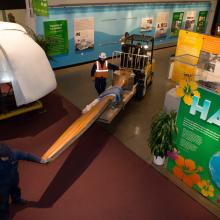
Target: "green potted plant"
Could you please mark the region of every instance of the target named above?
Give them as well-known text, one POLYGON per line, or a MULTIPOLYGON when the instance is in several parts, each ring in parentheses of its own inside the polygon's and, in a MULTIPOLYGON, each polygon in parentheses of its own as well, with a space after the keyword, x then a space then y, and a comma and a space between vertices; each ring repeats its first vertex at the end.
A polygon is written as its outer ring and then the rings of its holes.
POLYGON ((174 144, 173 143, 173 136, 177 134, 176 119, 177 113, 173 111, 169 112, 161 111, 155 115, 152 122, 151 127, 150 135, 148 141, 148 145, 150 148, 151 152, 154 156, 154 158, 153 162, 158 165, 163 165, 165 158, 166 157, 168 152, 174 152, 175 148, 174 144))
POLYGON ((44 36, 40 35, 38 35, 29 27, 25 27, 26 30, 29 36, 43 49, 46 55, 49 60, 53 60, 53 59, 50 55, 49 57, 48 51, 49 53, 49 47, 50 43, 49 40, 47 40, 44 36))

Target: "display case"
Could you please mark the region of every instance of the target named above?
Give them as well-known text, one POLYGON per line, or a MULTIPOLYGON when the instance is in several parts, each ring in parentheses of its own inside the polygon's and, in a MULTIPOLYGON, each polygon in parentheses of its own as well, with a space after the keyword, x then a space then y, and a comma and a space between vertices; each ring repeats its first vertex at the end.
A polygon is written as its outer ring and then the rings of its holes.
POLYGON ((199 57, 193 56, 189 54, 184 54, 179 56, 171 57, 170 59, 169 74, 168 78, 173 80, 177 82, 181 79, 185 79, 197 81, 202 87, 206 87, 212 90, 217 90, 220 86, 220 55, 213 54, 202 51, 201 52, 199 57), (172 76, 175 75, 175 77, 172 76))
POLYGON ((168 78, 178 82, 181 78, 182 79, 186 77, 189 77, 195 80, 198 80, 199 76, 198 66, 197 66, 199 57, 193 56, 189 54, 184 54, 179 56, 170 57, 169 74, 168 78), (173 78, 173 75, 175 75, 175 78, 173 78))

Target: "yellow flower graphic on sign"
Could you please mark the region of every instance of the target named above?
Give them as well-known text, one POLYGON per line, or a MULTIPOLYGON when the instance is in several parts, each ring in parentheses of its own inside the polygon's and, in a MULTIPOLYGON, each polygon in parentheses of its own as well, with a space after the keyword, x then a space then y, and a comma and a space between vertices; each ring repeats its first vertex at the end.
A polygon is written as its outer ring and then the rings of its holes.
POLYGON ((217 93, 220 93, 220 88, 219 86, 216 90, 217 93))
POLYGON ((179 97, 183 97, 183 99, 184 103, 190 106, 192 104, 192 100, 193 96, 196 96, 200 98, 200 94, 197 89, 198 87, 197 88, 197 83, 193 81, 181 80, 180 79, 179 86, 176 90, 176 95, 179 97))
POLYGON ((201 190, 201 194, 206 197, 213 197, 214 195, 214 189, 213 185, 211 185, 209 181, 203 180, 202 180, 196 184, 198 185, 198 186, 201 190))

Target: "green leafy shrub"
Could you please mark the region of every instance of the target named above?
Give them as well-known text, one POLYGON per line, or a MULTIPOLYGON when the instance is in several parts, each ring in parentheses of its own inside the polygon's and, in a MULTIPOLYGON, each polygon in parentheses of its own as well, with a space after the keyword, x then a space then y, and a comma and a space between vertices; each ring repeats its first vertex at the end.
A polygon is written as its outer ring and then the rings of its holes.
POLYGON ((161 111, 155 115, 152 122, 151 127, 150 135, 148 141, 148 145, 151 149, 151 153, 158 157, 158 156, 162 157, 166 156, 168 151, 173 152, 173 151, 175 147, 173 143, 173 136, 177 134, 176 119, 177 113, 172 111, 173 112, 166 113, 168 112, 161 111))

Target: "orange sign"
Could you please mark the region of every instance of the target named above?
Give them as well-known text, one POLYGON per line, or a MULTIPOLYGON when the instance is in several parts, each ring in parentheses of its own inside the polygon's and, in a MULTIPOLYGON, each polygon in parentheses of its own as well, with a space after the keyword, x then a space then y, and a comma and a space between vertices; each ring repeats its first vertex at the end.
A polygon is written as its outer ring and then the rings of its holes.
POLYGON ((203 45, 201 50, 207 52, 214 54, 216 54, 220 55, 220 38, 215 37, 211 36, 205 36, 204 34, 203 45))

